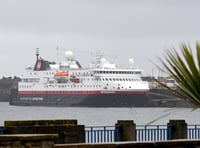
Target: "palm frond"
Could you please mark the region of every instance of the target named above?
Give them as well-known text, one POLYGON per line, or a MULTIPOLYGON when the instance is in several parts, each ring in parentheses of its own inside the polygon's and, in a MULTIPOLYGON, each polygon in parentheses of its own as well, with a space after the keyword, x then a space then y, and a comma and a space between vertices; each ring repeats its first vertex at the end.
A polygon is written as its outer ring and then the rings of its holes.
POLYGON ((166 50, 165 53, 164 60, 160 59, 161 63, 165 68, 167 71, 174 79, 177 82, 178 86, 177 86, 181 93, 180 93, 176 90, 170 90, 171 89, 165 86, 165 87, 171 91, 174 92, 180 96, 180 98, 188 99, 192 102, 197 106, 200 106, 200 44, 196 42, 196 48, 197 58, 196 63, 191 49, 189 45, 188 46, 185 44, 181 44, 180 48, 181 50, 181 54, 178 53, 175 48, 166 50))

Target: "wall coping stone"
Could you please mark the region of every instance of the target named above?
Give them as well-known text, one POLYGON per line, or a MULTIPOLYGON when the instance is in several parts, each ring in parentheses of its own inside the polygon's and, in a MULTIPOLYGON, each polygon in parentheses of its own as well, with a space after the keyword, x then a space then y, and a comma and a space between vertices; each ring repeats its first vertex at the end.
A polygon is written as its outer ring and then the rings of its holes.
POLYGON ((56 126, 60 125, 75 126, 77 125, 77 120, 73 119, 52 119, 48 120, 18 120, 4 121, 4 125, 5 127, 14 126, 56 126))
POLYGON ((136 142, 132 141, 122 142, 104 143, 94 143, 88 144, 84 143, 74 144, 55 144, 54 147, 57 148, 96 148, 124 148, 128 147, 141 148, 151 148, 156 147, 156 148, 160 147, 164 148, 171 147, 180 147, 178 148, 184 147, 182 148, 189 147, 200 146, 200 140, 193 140, 181 139, 179 140, 170 140, 166 141, 142 142, 136 142))
POLYGON ((11 141, 30 141, 34 140, 32 141, 38 140, 36 141, 49 140, 54 140, 58 138, 58 134, 10 134, 8 135, 0 135, 0 142, 11 141))

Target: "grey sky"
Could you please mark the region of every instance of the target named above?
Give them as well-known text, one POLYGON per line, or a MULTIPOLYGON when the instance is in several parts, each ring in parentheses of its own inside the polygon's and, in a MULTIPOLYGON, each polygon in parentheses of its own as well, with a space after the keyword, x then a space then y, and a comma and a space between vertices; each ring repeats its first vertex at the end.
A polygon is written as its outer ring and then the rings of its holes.
POLYGON ((98 50, 103 52, 108 59, 121 65, 127 65, 129 58, 134 58, 135 64, 140 66, 144 71, 144 75, 151 75, 153 70, 155 75, 159 72, 150 61, 158 62, 157 57, 162 57, 164 49, 174 46, 176 47, 182 42, 186 42, 193 44, 199 39, 200 33, 200 8, 199 10, 200 1, 196 0, 119 0, 31 0, 0 0, 0 65, 1 71, 0 76, 19 76, 27 65, 33 65, 35 61, 35 48, 39 48, 42 57, 49 60, 56 61, 57 57, 56 47, 59 46, 59 58, 63 60, 62 54, 67 50, 73 51, 76 57, 83 65, 87 65, 91 60, 91 53, 98 50))

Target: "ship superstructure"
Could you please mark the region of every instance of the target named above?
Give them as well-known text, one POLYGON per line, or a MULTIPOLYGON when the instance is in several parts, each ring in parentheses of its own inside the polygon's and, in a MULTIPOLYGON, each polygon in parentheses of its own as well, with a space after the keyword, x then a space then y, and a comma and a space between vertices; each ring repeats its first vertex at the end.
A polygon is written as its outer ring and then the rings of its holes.
POLYGON ((97 55, 95 61, 88 67, 82 67, 80 63, 76 60, 74 54, 70 51, 65 51, 65 61, 60 63, 50 62, 43 59, 39 56, 39 52, 36 53, 36 62, 34 68, 27 68, 26 72, 22 75, 21 80, 18 84, 18 88, 16 92, 16 97, 12 98, 11 104, 20 105, 31 105, 54 106, 80 106, 91 107, 89 106, 98 107, 110 107, 114 106, 120 107, 127 106, 146 106, 148 103, 144 96, 147 91, 149 91, 149 87, 148 82, 141 80, 142 69, 133 69, 133 61, 134 60, 130 59, 130 68, 120 68, 116 65, 108 62, 102 55, 97 55))

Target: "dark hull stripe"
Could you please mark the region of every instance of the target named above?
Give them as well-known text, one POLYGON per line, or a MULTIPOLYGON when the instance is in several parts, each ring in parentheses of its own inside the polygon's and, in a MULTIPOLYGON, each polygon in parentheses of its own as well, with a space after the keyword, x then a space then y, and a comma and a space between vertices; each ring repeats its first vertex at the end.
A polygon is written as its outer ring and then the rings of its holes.
POLYGON ((149 105, 148 100, 145 96, 145 94, 74 94, 53 94, 55 95, 49 94, 18 94, 10 103, 14 105, 31 105, 50 106, 66 106, 95 107, 117 107, 136 106, 145 106, 149 105))
POLYGON ((92 94, 90 93, 100 93, 100 91, 86 91, 84 95, 83 93, 84 91, 78 92, 81 94, 78 94, 77 92, 67 91, 64 92, 69 94, 63 94, 60 92, 52 92, 55 94, 46 93, 43 91, 44 94, 40 94, 34 93, 37 91, 32 91, 28 93, 32 93, 30 94, 25 94, 29 92, 20 91, 23 94, 19 94, 17 89, 12 89, 11 91, 11 95, 10 104, 13 105, 22 105, 45 106, 65 106, 88 107, 192 107, 192 105, 182 99, 180 100, 178 99, 169 92, 167 90, 161 89, 163 90, 156 89, 151 90, 148 92, 130 92, 116 91, 115 94, 110 93, 92 94), (134 93, 132 94, 127 94, 129 93, 134 93), (72 94, 75 93, 77 94, 72 94))

